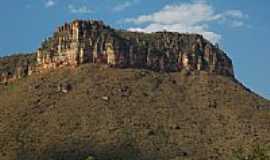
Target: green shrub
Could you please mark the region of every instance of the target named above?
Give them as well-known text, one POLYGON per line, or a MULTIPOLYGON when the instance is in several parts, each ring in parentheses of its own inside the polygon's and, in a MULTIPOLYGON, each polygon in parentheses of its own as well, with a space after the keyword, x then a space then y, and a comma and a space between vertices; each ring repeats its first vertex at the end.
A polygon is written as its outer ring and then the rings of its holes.
POLYGON ((233 156, 232 160, 270 160, 270 148, 265 146, 261 146, 257 145, 252 151, 252 152, 248 154, 246 153, 241 149, 236 150, 233 154, 233 156))
POLYGON ((89 156, 84 160, 95 160, 95 158, 91 156, 89 156))
POLYGON ((8 85, 7 88, 8 86, 8 91, 14 92, 15 90, 16 92, 16 86, 15 85, 11 83, 11 84, 8 85))

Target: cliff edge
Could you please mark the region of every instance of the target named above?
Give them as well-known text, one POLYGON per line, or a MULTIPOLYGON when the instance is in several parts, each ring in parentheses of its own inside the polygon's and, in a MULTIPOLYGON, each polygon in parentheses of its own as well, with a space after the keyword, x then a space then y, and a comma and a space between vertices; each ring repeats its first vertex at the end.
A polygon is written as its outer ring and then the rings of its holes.
POLYGON ((1 70, 0 82, 6 82, 37 72, 42 72, 64 66, 77 66, 86 63, 97 63, 109 65, 113 67, 130 68, 142 68, 156 71, 175 72, 184 70, 191 71, 205 71, 225 76, 234 77, 233 67, 231 59, 217 46, 212 44, 208 41, 198 34, 184 34, 169 32, 158 32, 149 34, 136 32, 130 32, 122 30, 116 30, 106 25, 101 21, 87 20, 89 21, 79 20, 75 20, 70 23, 67 23, 57 28, 53 35, 42 42, 41 46, 36 53, 31 55, 37 58, 26 65, 14 64, 15 68, 12 73, 8 70, 1 70), (21 74, 21 67, 26 68, 26 73, 21 74))

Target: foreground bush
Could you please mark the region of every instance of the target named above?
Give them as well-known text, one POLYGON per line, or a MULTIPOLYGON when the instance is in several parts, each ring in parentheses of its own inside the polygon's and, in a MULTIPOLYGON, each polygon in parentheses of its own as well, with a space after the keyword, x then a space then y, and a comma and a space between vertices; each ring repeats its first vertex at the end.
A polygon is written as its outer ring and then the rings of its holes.
POLYGON ((241 149, 238 150, 234 152, 234 154, 232 160, 270 160, 270 147, 260 146, 259 145, 257 146, 253 149, 251 153, 247 154, 248 153, 243 153, 245 152, 241 149))

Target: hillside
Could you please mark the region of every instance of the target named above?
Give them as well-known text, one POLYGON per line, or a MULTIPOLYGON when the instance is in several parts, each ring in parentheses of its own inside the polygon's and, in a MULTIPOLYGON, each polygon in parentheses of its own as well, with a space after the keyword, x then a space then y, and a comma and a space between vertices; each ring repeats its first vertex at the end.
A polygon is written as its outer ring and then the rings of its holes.
POLYGON ((9 56, 0 58, 0 160, 84 160, 89 156, 93 156, 99 160, 178 160, 186 159, 191 160, 228 160, 235 156, 235 151, 247 160, 254 160, 254 156, 245 157, 254 151, 265 160, 269 159, 268 151, 261 153, 260 147, 270 147, 270 102, 256 94, 240 83, 234 74, 232 61, 224 51, 198 34, 185 34, 169 32, 158 32, 150 34, 113 29, 100 21, 86 20, 75 20, 57 28, 53 34, 42 42, 40 48, 34 53, 9 56))
POLYGON ((269 133, 270 129, 270 102, 247 90, 234 79, 201 71, 189 74, 188 72, 162 73, 139 69, 120 69, 110 68, 103 65, 85 64, 77 68, 67 67, 47 73, 33 75, 5 86, 1 86, 0 93, 0 125, 0 159, 11 160, 46 160, 50 159, 57 160, 78 160, 85 159, 89 154, 101 159, 141 159, 145 160, 164 159, 179 159, 183 158, 190 159, 228 159, 234 150, 243 148, 247 151, 259 144, 269 144, 270 137, 269 133))

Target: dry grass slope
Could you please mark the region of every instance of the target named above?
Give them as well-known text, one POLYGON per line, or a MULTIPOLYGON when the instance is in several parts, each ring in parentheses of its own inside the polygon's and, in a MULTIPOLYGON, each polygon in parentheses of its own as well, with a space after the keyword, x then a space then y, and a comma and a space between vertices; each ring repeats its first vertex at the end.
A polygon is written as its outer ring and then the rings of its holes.
POLYGON ((114 69, 92 64, 87 64, 74 69, 68 67, 45 74, 31 76, 5 86, 0 86, 0 160, 81 160, 90 155, 102 160, 109 159, 147 160, 192 159, 199 160, 217 159, 224 160, 231 156, 234 150, 243 147, 247 153, 258 144, 270 144, 270 102, 247 90, 231 78, 207 74, 206 72, 195 73, 191 75, 184 73, 158 73, 145 70, 125 69, 114 69))

